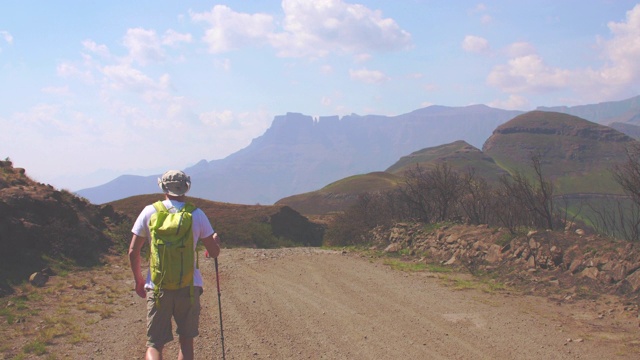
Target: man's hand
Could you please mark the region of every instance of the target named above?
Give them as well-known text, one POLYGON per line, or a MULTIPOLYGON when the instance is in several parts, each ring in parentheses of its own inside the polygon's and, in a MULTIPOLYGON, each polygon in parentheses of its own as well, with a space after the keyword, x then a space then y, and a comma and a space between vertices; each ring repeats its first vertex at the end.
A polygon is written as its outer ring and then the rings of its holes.
POLYGON ((140 283, 136 283, 136 285, 135 290, 138 296, 142 298, 146 298, 146 292, 145 287, 144 289, 145 283, 143 282, 138 282, 140 283))
POLYGON ((209 256, 214 258, 218 257, 218 256, 220 252, 220 239, 217 234, 218 233, 214 233, 213 235, 206 238, 200 239, 203 243, 209 254, 209 256))
POLYGON ((146 238, 138 236, 134 234, 131 241, 128 256, 129 254, 130 266, 134 277, 135 285, 135 290, 139 297, 146 298, 146 292, 144 288, 145 284, 145 281, 141 273, 140 258, 140 251, 143 245, 146 241, 146 238))

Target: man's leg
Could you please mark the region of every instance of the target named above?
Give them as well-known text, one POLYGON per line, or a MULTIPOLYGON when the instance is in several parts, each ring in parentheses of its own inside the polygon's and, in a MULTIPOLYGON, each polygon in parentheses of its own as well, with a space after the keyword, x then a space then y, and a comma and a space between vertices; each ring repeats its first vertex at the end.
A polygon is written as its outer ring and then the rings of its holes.
POLYGON ((147 349, 145 357, 146 360, 162 360, 162 351, 165 344, 173 340, 171 321, 174 293, 170 291, 164 291, 156 296, 160 296, 159 301, 160 305, 158 308, 153 290, 147 290, 147 349))
POLYGON ((153 347, 148 347, 146 352, 145 359, 146 360, 162 360, 162 346, 158 349, 157 349, 153 347))
POLYGON ((178 360, 190 360, 194 359, 194 339, 190 337, 190 338, 185 337, 183 336, 179 336, 180 350, 178 357, 178 360))
POLYGON ((202 287, 194 287, 193 299, 190 294, 190 288, 184 288, 176 291, 177 295, 174 310, 174 317, 177 327, 177 332, 179 336, 180 350, 178 359, 183 360, 189 360, 194 358, 194 338, 199 335, 198 326, 199 328, 200 302, 200 295, 202 291, 202 287))

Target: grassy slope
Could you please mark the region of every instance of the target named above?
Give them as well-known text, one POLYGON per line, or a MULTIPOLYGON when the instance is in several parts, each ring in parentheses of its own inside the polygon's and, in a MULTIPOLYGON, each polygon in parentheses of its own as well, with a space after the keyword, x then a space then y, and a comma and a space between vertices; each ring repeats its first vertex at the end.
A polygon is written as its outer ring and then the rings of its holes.
POLYGON ((275 204, 287 205, 306 215, 315 215, 331 213, 342 210, 355 202, 360 194, 367 192, 383 191, 392 189, 400 183, 401 179, 399 176, 384 172, 375 172, 366 174, 352 176, 339 180, 328 185, 319 190, 292 196, 281 199, 275 204))
POLYGON ((619 194, 621 190, 610 173, 614 165, 626 160, 626 149, 634 140, 612 129, 566 114, 535 111, 517 117, 499 127, 484 145, 484 153, 490 156, 502 167, 511 173, 518 171, 527 175, 532 175, 531 156, 536 153, 542 154, 543 173, 556 183, 556 193, 561 194, 586 193, 606 193, 619 194))
POLYGON ((464 172, 473 167, 477 175, 492 182, 504 174, 512 174, 517 171, 532 177, 531 154, 540 153, 543 158, 543 174, 556 183, 556 194, 597 193, 621 194, 621 190, 611 175, 612 165, 625 161, 627 147, 636 141, 613 129, 599 125, 577 117, 561 113, 534 111, 519 116, 500 126, 487 141, 482 152, 464 141, 460 141, 420 150, 402 158, 384 172, 353 176, 335 182, 317 191, 291 196, 280 200, 276 204, 287 204, 304 214, 320 214, 341 210, 354 202, 358 194, 367 191, 379 191, 389 189, 402 182, 402 173, 418 165, 429 168, 440 162, 446 162, 456 170, 464 172), (395 175, 391 179, 386 174, 395 175))
MULTIPOLYGON (((274 241, 271 218, 276 214, 280 213, 284 205, 265 206, 261 205, 243 205, 211 201, 199 198, 187 197, 187 201, 191 202, 203 210, 209 219, 212 225, 223 241, 224 246, 228 247, 245 246, 271 246, 264 241, 274 241)), ((118 211, 126 213, 133 221, 145 206, 163 198, 163 194, 145 194, 131 197, 109 203, 118 211)), ((299 222, 290 226, 299 226, 299 222)))

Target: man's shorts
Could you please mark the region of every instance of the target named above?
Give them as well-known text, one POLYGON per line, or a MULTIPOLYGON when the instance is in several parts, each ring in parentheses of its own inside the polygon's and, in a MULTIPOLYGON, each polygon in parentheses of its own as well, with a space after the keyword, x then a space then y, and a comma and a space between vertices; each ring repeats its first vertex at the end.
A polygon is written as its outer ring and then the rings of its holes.
POLYGON ((177 325, 176 332, 179 336, 186 338, 193 338, 199 335, 200 295, 202 292, 202 287, 194 287, 193 303, 190 294, 190 288, 186 287, 178 290, 161 290, 158 295, 159 297, 159 306, 157 306, 155 297, 154 290, 147 290, 147 347, 161 348, 165 344, 173 340, 172 327, 172 323, 171 318, 173 317, 177 325))

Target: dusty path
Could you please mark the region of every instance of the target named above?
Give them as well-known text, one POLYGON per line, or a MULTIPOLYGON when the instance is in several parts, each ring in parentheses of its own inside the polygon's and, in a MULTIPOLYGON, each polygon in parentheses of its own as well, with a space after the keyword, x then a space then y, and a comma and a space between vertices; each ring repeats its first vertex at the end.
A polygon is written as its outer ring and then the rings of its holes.
MULTIPOLYGON (((443 285, 441 281, 426 273, 405 273, 393 270, 377 261, 314 249, 294 249, 290 250, 226 250, 220 257, 223 321, 227 359, 577 359, 638 358, 638 353, 616 341, 614 333, 604 337, 588 332, 584 325, 571 317, 571 309, 555 309, 550 303, 538 298, 485 293, 475 290, 457 291, 443 285)), ((216 346, 215 355, 220 358, 218 323, 217 295, 213 282, 205 298, 207 315, 201 327, 209 329, 196 344, 200 353, 212 353, 212 345, 216 346)), ((204 271, 213 274, 211 260, 205 263, 204 271)))
MULTIPOLYGON (((224 250, 220 258, 220 273, 226 359, 640 359, 637 322, 629 316, 598 318, 598 305, 587 303, 560 306, 541 298, 503 293, 488 293, 473 289, 457 290, 432 273, 409 273, 393 270, 379 261, 348 254, 317 249, 289 249, 269 250, 236 249, 224 250)), ((99 322, 91 334, 91 341, 61 351, 71 358, 116 359, 140 359, 144 351, 144 302, 129 292, 126 305, 109 318, 99 322)), ((196 340, 197 359, 221 359, 218 307, 213 259, 200 261, 206 279, 200 337, 196 340)), ((177 345, 175 340, 165 351, 165 358, 175 359, 177 345)))

